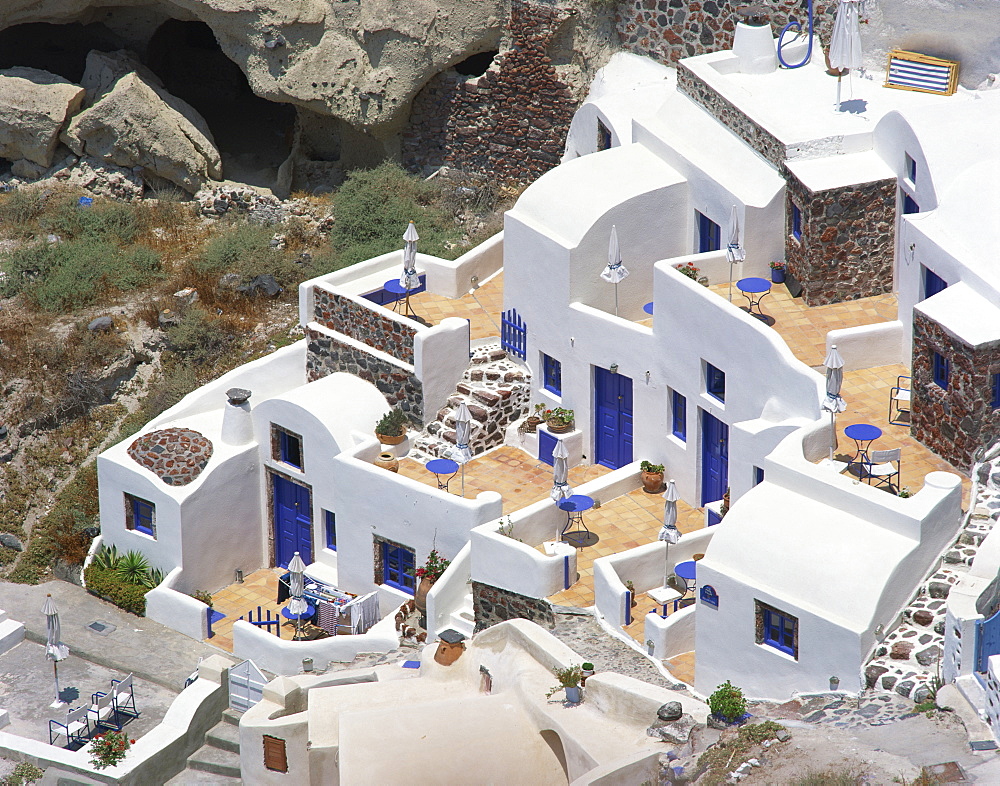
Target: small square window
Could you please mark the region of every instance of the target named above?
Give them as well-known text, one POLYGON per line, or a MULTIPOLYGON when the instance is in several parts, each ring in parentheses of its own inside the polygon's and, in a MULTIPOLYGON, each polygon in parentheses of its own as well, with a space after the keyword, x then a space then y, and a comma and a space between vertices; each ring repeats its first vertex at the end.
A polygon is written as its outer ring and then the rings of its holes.
POLYGON ((1000 408, 1000 373, 994 373, 991 377, 991 384, 992 388, 991 403, 992 408, 996 409, 1000 408))
POLYGON ((798 622, 797 618, 759 601, 755 601, 756 626, 756 643, 773 647, 797 659, 798 655, 798 622))
POLYGON ((753 469, 753 484, 754 486, 758 485, 763 482, 764 478, 764 469, 760 467, 754 466, 753 469))
POLYGON ((542 357, 543 375, 543 386, 545 390, 549 391, 558 396, 561 396, 561 362, 543 353, 542 357))
POLYGON ((597 121, 597 150, 601 151, 609 149, 612 147, 613 141, 611 130, 599 119, 597 121))
POLYGON ((902 204, 903 214, 914 214, 920 212, 920 208, 917 202, 908 194, 904 192, 903 195, 903 206, 902 204))
POLYGON ((304 470, 304 465, 301 436, 287 430, 279 426, 272 424, 272 456, 275 461, 279 461, 298 470, 304 470))
POLYGON ((719 225, 700 212, 696 211, 696 215, 698 230, 698 252, 702 253, 721 250, 721 229, 719 225))
POLYGON ((676 391, 672 391, 672 434, 683 441, 686 441, 686 397, 676 391))
POLYGON ((947 390, 949 381, 950 371, 950 364, 949 360, 938 352, 934 352, 932 361, 933 365, 933 381, 942 389, 947 390))
POLYGON ((791 224, 791 235, 797 240, 801 240, 802 234, 802 217, 800 208, 794 203, 792 203, 791 208, 792 217, 791 224))
POLYGON ((380 541, 380 548, 378 552, 381 561, 376 567, 376 580, 387 585, 411 594, 415 593, 416 582, 415 571, 415 554, 414 550, 401 545, 387 541, 380 541))
POLYGON ((928 298, 947 288, 948 285, 946 281, 931 270, 925 266, 922 266, 924 283, 924 299, 928 298))
POLYGON ((126 529, 139 532, 156 537, 155 516, 155 504, 126 493, 125 495, 126 529))
POLYGON ((325 517, 326 543, 326 547, 331 550, 336 551, 337 547, 336 521, 334 511, 324 511, 325 517))
POLYGON ((726 383, 726 377, 725 373, 711 364, 706 364, 706 389, 709 394, 723 402, 725 401, 726 383))
POLYGON ((917 165, 914 159, 909 154, 905 154, 905 168, 906 176, 911 183, 916 183, 917 173, 917 165))

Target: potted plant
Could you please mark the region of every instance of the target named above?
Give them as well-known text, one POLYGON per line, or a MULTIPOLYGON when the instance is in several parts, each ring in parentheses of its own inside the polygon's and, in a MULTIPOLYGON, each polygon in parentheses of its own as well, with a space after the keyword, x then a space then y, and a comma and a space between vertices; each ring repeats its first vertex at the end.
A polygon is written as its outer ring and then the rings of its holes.
POLYGON ((542 403, 538 403, 534 405, 533 413, 526 418, 524 429, 525 433, 536 433, 538 424, 539 426, 543 421, 543 414, 545 410, 545 405, 542 403))
POLYGON ((553 433, 565 433, 573 430, 574 422, 574 410, 561 407, 555 407, 544 411, 544 418, 549 431, 553 433))
POLYGON ((749 717, 747 710, 747 703, 742 691, 728 681, 718 686, 708 699, 708 703, 712 714, 716 719, 728 725, 740 724, 749 717))
POLYGON ((585 687, 586 680, 595 673, 594 664, 586 661, 581 667, 582 674, 581 683, 581 687, 585 687))
POLYGON ((436 549, 432 548, 424 565, 415 571, 415 575, 419 582, 414 596, 415 605, 422 618, 426 615, 426 597, 429 590, 450 565, 450 560, 443 558, 436 549))
POLYGON ((400 408, 396 407, 391 410, 382 417, 375 426, 375 433, 382 444, 391 445, 398 445, 405 439, 407 419, 406 415, 400 408))
POLYGON ((697 281, 699 277, 700 269, 691 263, 686 263, 677 267, 678 272, 687 277, 695 281, 697 281))
POLYGON ((637 606, 636 594, 633 582, 631 580, 627 580, 625 583, 626 588, 630 594, 631 601, 629 606, 633 607, 637 606))
POLYGON ((659 493, 663 491, 664 482, 664 465, 660 464, 654 464, 645 460, 640 464, 643 488, 646 493, 659 493))
POLYGON ((555 693, 560 690, 565 691, 567 701, 574 704, 579 703, 581 699, 581 692, 580 683, 583 677, 582 667, 578 665, 575 665, 564 668, 558 668, 554 669, 554 673, 560 684, 553 688, 547 693, 547 697, 551 697, 555 693))
POLYGON ((771 271, 771 281, 774 283, 783 283, 785 280, 785 263, 781 261, 773 261, 769 263, 771 271))

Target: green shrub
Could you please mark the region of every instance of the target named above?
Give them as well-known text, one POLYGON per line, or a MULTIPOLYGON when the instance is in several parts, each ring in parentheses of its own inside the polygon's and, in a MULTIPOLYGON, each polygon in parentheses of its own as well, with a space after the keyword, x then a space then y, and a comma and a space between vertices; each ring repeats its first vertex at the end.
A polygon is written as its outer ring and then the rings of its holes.
POLYGON ((712 693, 708 701, 711 713, 727 721, 735 721, 746 713, 747 703, 742 691, 727 680, 712 693))
POLYGON ((0 200, 0 222, 6 225, 13 224, 24 224, 35 220, 43 212, 45 205, 45 199, 40 189, 17 189, 0 200))
POLYGON ((146 211, 142 206, 123 203, 111 200, 96 200, 89 208, 79 205, 79 196, 75 194, 63 198, 57 202, 50 214, 40 222, 49 231, 65 239, 88 238, 97 240, 110 241, 125 245, 133 243, 146 226, 146 211))
POLYGON ((186 359, 198 364, 214 359, 225 351, 234 342, 234 337, 223 325, 221 321, 212 317, 201 308, 190 308, 179 323, 168 329, 167 337, 169 348, 186 359))
POLYGON ((84 572, 88 590, 93 594, 107 599, 116 606, 139 616, 145 616, 145 595, 149 590, 145 587, 123 581, 116 571, 110 571, 93 563, 84 572))
POLYGON ((264 227, 243 223, 239 223, 230 226, 222 233, 208 241, 190 264, 199 273, 221 274, 234 271, 243 275, 258 275, 257 271, 267 258, 281 255, 269 246, 274 232, 264 227))
POLYGON ((5 778, 2 782, 3 786, 24 786, 27 784, 32 784, 41 779, 44 774, 44 770, 28 762, 20 762, 15 767, 13 773, 5 778))

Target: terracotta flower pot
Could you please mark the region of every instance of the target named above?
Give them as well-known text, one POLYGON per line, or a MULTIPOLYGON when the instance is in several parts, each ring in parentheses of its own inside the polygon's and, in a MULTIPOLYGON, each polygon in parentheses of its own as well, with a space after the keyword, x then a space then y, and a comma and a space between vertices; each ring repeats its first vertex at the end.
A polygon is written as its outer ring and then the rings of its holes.
POLYGON ((538 425, 542 423, 541 419, 535 416, 529 416, 526 420, 524 429, 525 433, 536 433, 538 425))
POLYGON ((393 472, 398 472, 399 466, 398 460, 392 453, 384 452, 379 454, 378 458, 374 462, 375 465, 393 472))
POLYGON ((425 576, 420 579, 415 592, 414 600, 416 607, 422 618, 426 616, 426 601, 427 593, 434 584, 436 580, 425 576))
POLYGON ((660 472, 657 473, 642 471, 641 476, 644 492, 652 494, 659 493, 663 490, 664 482, 663 484, 664 473, 660 472))
POLYGON ((404 433, 399 435, 386 435, 375 432, 376 437, 378 438, 381 444, 388 445, 397 445, 403 442, 406 438, 405 430, 404 433))
POLYGON ((550 421, 552 420, 546 422, 548 430, 552 433, 567 433, 573 430, 575 424, 571 422, 565 424, 559 421, 550 421))

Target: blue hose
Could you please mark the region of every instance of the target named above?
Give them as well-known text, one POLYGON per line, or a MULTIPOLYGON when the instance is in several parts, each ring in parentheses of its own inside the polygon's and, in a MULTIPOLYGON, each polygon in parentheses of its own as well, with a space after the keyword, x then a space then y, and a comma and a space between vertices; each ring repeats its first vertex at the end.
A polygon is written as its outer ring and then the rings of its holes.
POLYGON ((796 64, 790 64, 785 61, 782 55, 782 48, 785 43, 784 39, 785 35, 789 30, 793 30, 797 37, 802 31, 801 23, 796 19, 792 19, 782 30, 779 36, 777 47, 777 57, 779 62, 782 67, 790 69, 802 67, 810 61, 813 47, 813 0, 807 0, 808 10, 808 31, 809 37, 806 55, 802 61, 796 64))

